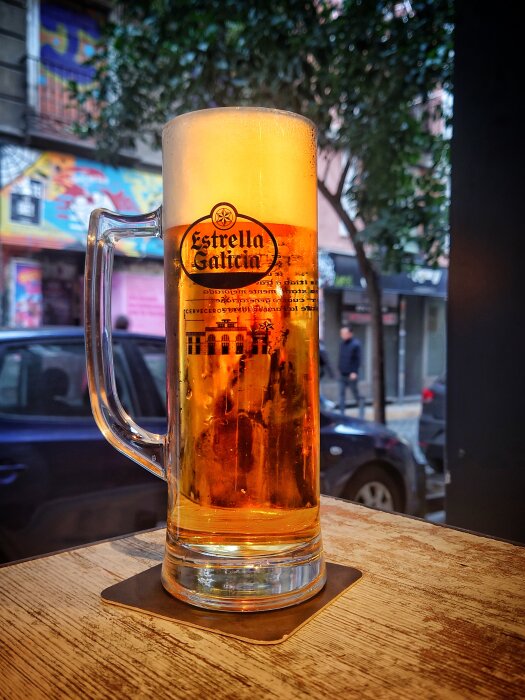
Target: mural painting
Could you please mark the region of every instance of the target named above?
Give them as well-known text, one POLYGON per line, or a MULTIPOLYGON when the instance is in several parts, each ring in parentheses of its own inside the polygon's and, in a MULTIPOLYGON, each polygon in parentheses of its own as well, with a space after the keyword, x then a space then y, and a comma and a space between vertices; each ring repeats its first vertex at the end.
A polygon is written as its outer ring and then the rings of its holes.
MULTIPOLYGON (((158 174, 127 168, 116 168, 71 155, 52 152, 42 152, 11 145, 0 146, 1 182, 0 236, 4 244, 53 249, 85 250, 89 216, 94 208, 104 208, 124 214, 141 214, 158 208, 162 199, 162 177, 158 174)), ((128 255, 162 257, 164 247, 159 239, 139 238, 120 242, 117 250, 128 255)))

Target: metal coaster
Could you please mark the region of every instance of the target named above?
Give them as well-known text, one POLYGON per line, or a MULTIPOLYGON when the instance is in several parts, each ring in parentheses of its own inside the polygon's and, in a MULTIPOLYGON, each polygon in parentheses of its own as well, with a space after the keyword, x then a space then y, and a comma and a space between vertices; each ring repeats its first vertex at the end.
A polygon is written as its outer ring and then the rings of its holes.
POLYGON ((224 635, 255 644, 277 644, 283 642, 322 611, 326 607, 350 588, 362 578, 362 572, 354 568, 327 562, 327 581, 324 587, 316 596, 302 603, 283 609, 272 611, 242 613, 232 612, 220 612, 198 608, 175 599, 165 591, 161 583, 161 564, 153 567, 102 591, 101 596, 104 602, 212 632, 224 635))

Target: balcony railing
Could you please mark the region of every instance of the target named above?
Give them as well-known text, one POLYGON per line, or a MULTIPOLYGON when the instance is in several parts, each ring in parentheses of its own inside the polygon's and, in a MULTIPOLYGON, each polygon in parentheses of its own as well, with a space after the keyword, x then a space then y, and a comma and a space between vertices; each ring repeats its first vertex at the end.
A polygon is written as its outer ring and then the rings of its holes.
POLYGON ((28 110, 27 127, 30 133, 54 137, 70 141, 79 141, 73 127, 77 123, 81 123, 86 110, 90 109, 89 104, 80 108, 70 93, 69 88, 70 80, 86 87, 93 80, 93 70, 87 67, 73 70, 60 64, 33 58, 28 58, 28 110))

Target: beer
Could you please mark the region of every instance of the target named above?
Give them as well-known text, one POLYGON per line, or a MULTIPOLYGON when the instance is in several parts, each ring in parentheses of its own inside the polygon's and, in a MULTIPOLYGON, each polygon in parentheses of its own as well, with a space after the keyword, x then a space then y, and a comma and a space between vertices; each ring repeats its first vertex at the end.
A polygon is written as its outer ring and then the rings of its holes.
POLYGON ((300 116, 274 110, 250 108, 209 109, 177 117, 164 127, 162 228, 164 241, 168 427, 166 436, 152 434, 131 421, 116 398, 110 345, 101 336, 111 332, 106 304, 112 257, 108 252, 121 235, 156 236, 160 231, 161 210, 133 218, 98 210, 91 216, 86 267, 86 346, 91 368, 88 374, 95 419, 112 445, 168 482, 167 536, 161 576, 165 589, 174 596, 197 606, 221 610, 256 611, 286 607, 311 597, 323 587, 326 575, 321 543, 319 516, 319 435, 316 142, 314 125, 300 116))
MULTIPOLYGON (((168 355, 168 377, 175 377, 180 387, 180 447, 179 498, 168 514, 168 538, 217 552, 236 544, 244 554, 263 550, 279 551, 294 543, 307 542, 319 534, 319 424, 318 401, 316 232, 298 227, 268 223, 279 245, 275 267, 262 279, 242 288, 219 289, 200 286, 183 271, 192 255, 181 256, 181 241, 187 227, 172 227, 165 232, 166 257, 180 270, 166 290, 167 337, 178 338, 178 347, 168 355), (184 299, 183 306, 177 314, 178 299, 184 299)), ((209 245, 208 264, 227 264, 233 247, 227 245, 217 262, 216 249, 209 245)), ((229 236, 241 237, 254 230, 240 223, 229 236)), ((174 398, 168 414, 178 420, 174 398)), ((252 262, 248 253, 243 253, 242 265, 252 262)))
POLYGON ((282 118, 282 112, 250 110, 215 110, 216 119, 211 121, 203 111, 173 121, 174 130, 164 138, 164 156, 169 165, 164 172, 164 222, 167 337, 177 341, 168 346, 167 370, 169 382, 177 382, 177 391, 168 391, 169 432, 179 435, 178 497, 168 511, 168 548, 180 544, 201 551, 248 556, 263 552, 284 552, 292 546, 304 545, 319 537, 318 295, 317 282, 316 158, 314 133, 307 120, 282 118))

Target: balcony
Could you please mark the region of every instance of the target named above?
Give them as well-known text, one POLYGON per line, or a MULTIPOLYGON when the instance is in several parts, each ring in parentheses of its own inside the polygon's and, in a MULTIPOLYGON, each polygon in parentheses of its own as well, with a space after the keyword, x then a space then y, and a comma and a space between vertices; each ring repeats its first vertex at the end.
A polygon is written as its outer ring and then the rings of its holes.
POLYGON ((90 105, 83 106, 81 111, 78 105, 71 97, 68 88, 70 81, 87 86, 93 78, 93 69, 87 67, 74 70, 62 64, 27 57, 27 101, 26 128, 29 136, 63 142, 80 143, 88 147, 93 145, 93 141, 81 139, 74 131, 74 124, 82 121, 82 115, 90 105))

